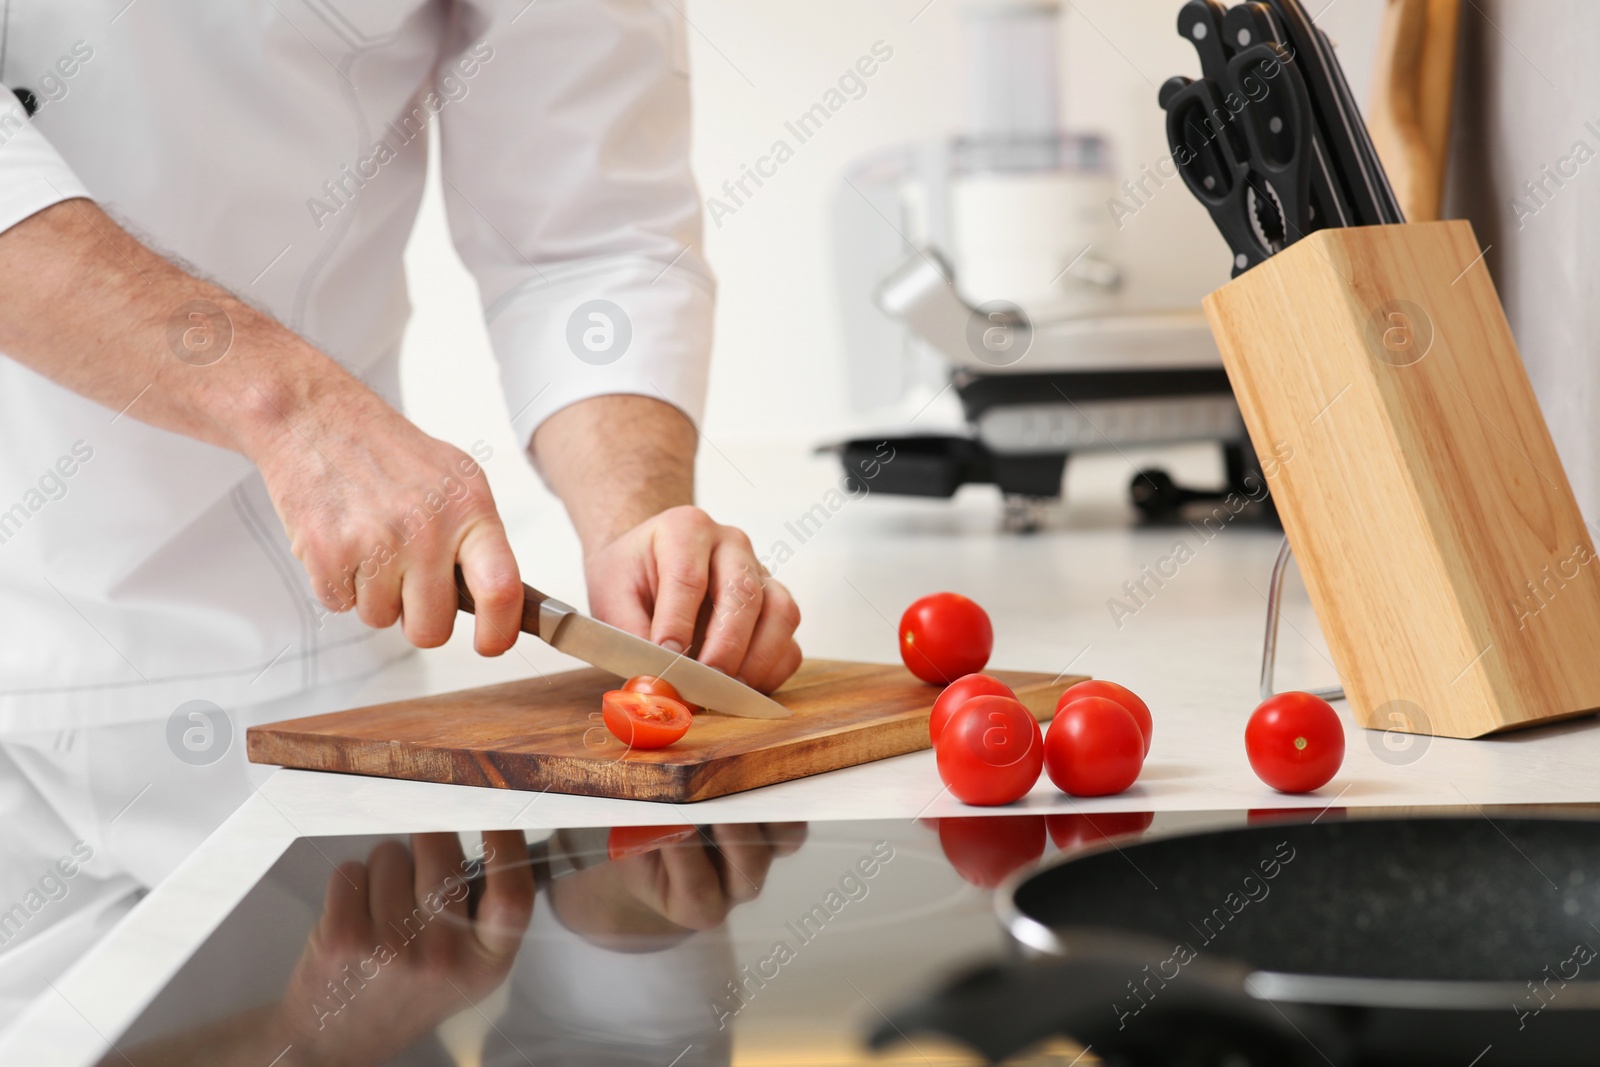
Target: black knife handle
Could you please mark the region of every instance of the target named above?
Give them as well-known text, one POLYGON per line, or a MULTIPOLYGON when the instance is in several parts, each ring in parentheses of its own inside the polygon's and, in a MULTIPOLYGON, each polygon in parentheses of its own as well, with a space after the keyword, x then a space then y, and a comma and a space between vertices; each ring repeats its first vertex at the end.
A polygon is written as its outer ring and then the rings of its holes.
MULTIPOLYGON (((540 607, 550 597, 527 584, 522 584, 524 596, 520 627, 521 631, 538 636, 540 607)), ((462 568, 458 564, 454 569, 454 579, 458 595, 458 610, 475 615, 475 602, 467 585, 462 568)))
POLYGON ((1223 79, 1227 63, 1232 54, 1222 34, 1226 8, 1219 0, 1189 0, 1180 10, 1178 18, 1178 33, 1190 42, 1200 57, 1203 77, 1219 82, 1223 79))

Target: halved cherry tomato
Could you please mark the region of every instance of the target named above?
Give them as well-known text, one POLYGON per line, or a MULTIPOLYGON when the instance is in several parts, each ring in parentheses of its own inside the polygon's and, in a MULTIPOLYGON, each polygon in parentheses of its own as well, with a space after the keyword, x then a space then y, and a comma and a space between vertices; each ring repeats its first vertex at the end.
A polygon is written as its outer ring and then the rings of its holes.
POLYGON ((693 721, 693 716, 682 702, 665 696, 628 692, 624 690, 612 690, 603 694, 603 722, 613 735, 632 748, 653 749, 665 747, 679 740, 688 730, 693 721))
POLYGON ((649 675, 641 675, 629 679, 621 687, 623 691, 663 696, 679 701, 694 714, 699 714, 705 708, 687 702, 670 682, 658 677, 649 675))
POLYGON ((899 627, 900 654, 907 668, 920 679, 931 684, 947 685, 964 675, 980 671, 987 662, 993 646, 993 630, 988 614, 977 603, 960 594, 941 592, 915 600, 903 614, 899 627))
POLYGON ((929 723, 930 738, 936 745, 944 725, 955 711, 970 698, 982 695, 995 695, 1015 699, 1015 693, 1011 688, 991 676, 979 673, 963 675, 947 686, 934 703, 929 723))
POLYGON ((1120 793, 1133 784, 1142 768, 1144 753, 1144 739, 1132 715, 1118 703, 1102 697, 1086 697, 1073 701, 1056 713, 1045 739, 1045 765, 1052 782, 1066 793, 1077 796, 1098 796, 1120 793))
POLYGON ((1037 815, 947 817, 939 819, 937 827, 942 851, 952 866, 964 880, 981 888, 992 889, 1014 871, 1035 862, 1043 855, 1045 844, 1045 818, 1037 815))
POLYGON ((1153 722, 1149 708, 1143 700, 1125 687, 1113 682, 1096 679, 1091 679, 1076 684, 1067 689, 1058 700, 1056 707, 1058 712, 1068 704, 1080 698, 1093 696, 1111 700, 1123 706, 1133 717, 1143 736, 1145 755, 1149 752, 1152 738, 1153 722))
POLYGON ((1059 850, 1082 848, 1108 840, 1141 835, 1153 822, 1153 812, 1102 812, 1090 813, 1076 812, 1045 815, 1048 830, 1052 841, 1059 850))
POLYGON ((968 699, 944 725, 935 755, 940 776, 953 795, 966 804, 987 806, 1009 804, 1027 793, 1037 781, 1044 763, 1043 740, 1038 722, 1020 702, 1012 698, 987 694, 968 699))
POLYGON ((697 828, 690 825, 669 825, 665 826, 618 826, 610 829, 607 844, 609 860, 615 861, 630 856, 654 851, 690 838, 697 833, 697 828))
POLYGON ((1282 792, 1301 793, 1318 789, 1332 779, 1342 764, 1345 748, 1344 730, 1338 715, 1326 701, 1305 692, 1287 692, 1275 695, 1258 706, 1248 722, 1245 735, 1247 755, 1253 770, 1264 783, 1282 792))

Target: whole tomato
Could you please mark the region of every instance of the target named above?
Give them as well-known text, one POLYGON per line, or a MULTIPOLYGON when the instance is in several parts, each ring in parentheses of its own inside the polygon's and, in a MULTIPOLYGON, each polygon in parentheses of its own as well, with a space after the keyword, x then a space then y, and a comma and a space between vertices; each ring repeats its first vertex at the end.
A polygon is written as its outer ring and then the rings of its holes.
POLYGON ((1012 872, 1035 862, 1043 855, 1046 837, 1045 817, 1036 815, 944 817, 938 820, 938 830, 941 847, 947 859, 964 880, 981 888, 993 889, 1012 872))
POLYGON ((1044 746, 1040 727, 1031 713, 1017 699, 990 695, 969 698, 944 725, 936 750, 936 760, 940 776, 953 795, 966 804, 986 806, 1009 804, 1026 794, 1038 780, 1044 763, 1044 746))
POLYGON ((1284 793, 1303 793, 1318 789, 1332 779, 1341 767, 1345 749, 1345 738, 1342 724, 1336 712, 1326 701, 1305 692, 1287 692, 1273 696, 1258 706, 1250 718, 1245 731, 1246 751, 1253 770, 1265 784, 1284 793))
POLYGON ((1147 704, 1129 689, 1116 683, 1098 679, 1091 679, 1076 684, 1068 688, 1057 701, 1056 708, 1058 712, 1069 703, 1084 697, 1100 697, 1114 701, 1125 708, 1137 723, 1144 738, 1144 753, 1148 755, 1153 733, 1153 720, 1147 704))
POLYGON ((936 745, 945 722, 964 702, 973 697, 984 695, 996 695, 1015 699, 1015 692, 1008 686, 989 675, 975 673, 962 676, 947 686, 934 703, 929 723, 930 738, 936 745))
POLYGON ((1069 704, 1056 713, 1045 739, 1045 764, 1048 775, 1056 786, 1071 795, 1088 797, 1120 793, 1133 784, 1142 768, 1144 753, 1144 738, 1132 715, 1118 703, 1104 697, 1083 697, 1069 704))
POLYGON ((927 683, 945 685, 965 675, 981 671, 987 662, 993 647, 992 625, 985 610, 970 598, 951 592, 942 592, 919 598, 906 609, 899 624, 899 647, 903 662, 914 675, 927 683))

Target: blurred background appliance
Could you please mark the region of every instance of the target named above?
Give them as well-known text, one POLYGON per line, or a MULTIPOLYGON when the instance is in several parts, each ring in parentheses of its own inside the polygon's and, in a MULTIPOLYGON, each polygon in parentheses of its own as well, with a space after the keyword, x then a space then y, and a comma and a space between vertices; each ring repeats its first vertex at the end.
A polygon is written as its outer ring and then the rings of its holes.
POLYGON ((1244 480, 1257 464, 1200 307, 1170 307, 1141 287, 1141 264, 1118 242, 1121 226, 1159 186, 1178 178, 1169 157, 1128 172, 1119 182, 1104 136, 1063 131, 1059 120, 1058 5, 1052 0, 975 6, 963 13, 967 76, 965 129, 954 137, 886 147, 848 167, 833 201, 834 257, 853 401, 861 406, 893 403, 915 382, 940 375, 958 395, 967 426, 965 434, 911 434, 902 429, 824 447, 840 454, 848 476, 855 479, 886 437, 896 450, 894 463, 875 467, 872 491, 947 498, 965 483, 994 483, 1004 496, 1006 529, 1037 529, 1046 506, 1060 498, 1067 459, 1074 453, 1207 441, 1222 449, 1225 485, 1207 488, 1180 487, 1159 468, 1135 473, 1129 494, 1147 519, 1171 518, 1183 504, 1261 486, 1244 480))

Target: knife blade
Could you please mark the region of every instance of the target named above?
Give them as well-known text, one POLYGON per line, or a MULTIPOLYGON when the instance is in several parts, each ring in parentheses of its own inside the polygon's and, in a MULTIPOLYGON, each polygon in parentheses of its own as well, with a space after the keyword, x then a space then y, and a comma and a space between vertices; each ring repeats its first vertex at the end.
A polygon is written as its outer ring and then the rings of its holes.
MULTIPOLYGON (((653 675, 670 682, 686 701, 716 712, 741 717, 771 719, 790 717, 791 710, 743 683, 703 663, 585 615, 524 583, 524 601, 520 629, 539 638, 558 650, 625 679, 640 675, 653 675)), ((475 613, 475 605, 459 566, 454 570, 460 611, 475 613)))

